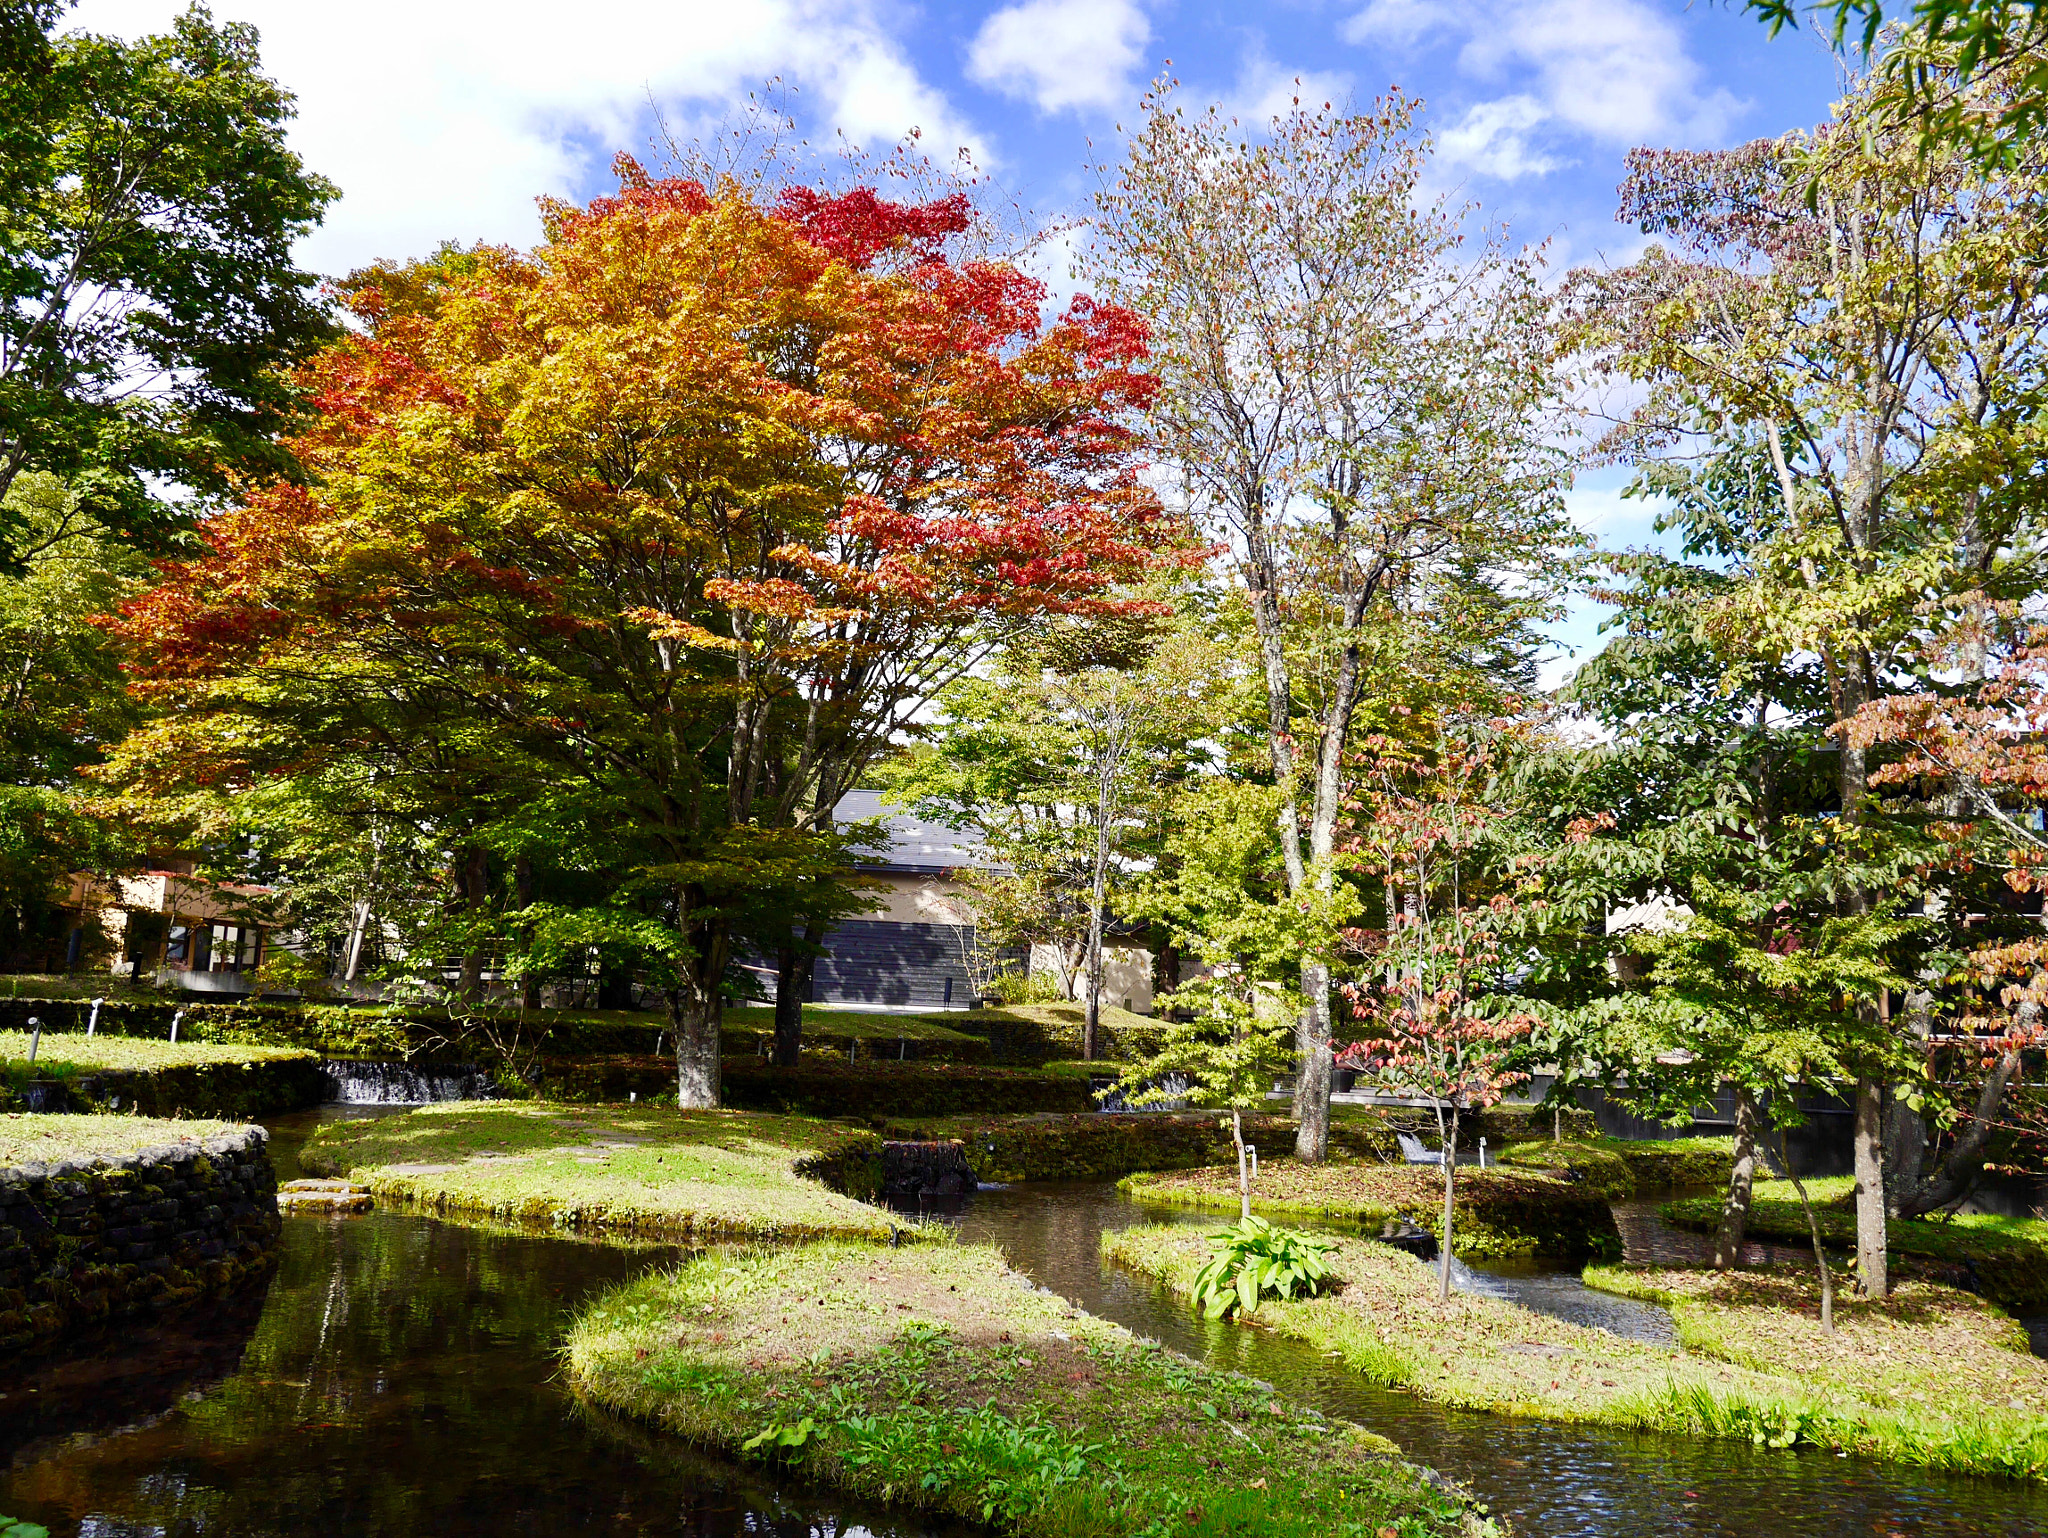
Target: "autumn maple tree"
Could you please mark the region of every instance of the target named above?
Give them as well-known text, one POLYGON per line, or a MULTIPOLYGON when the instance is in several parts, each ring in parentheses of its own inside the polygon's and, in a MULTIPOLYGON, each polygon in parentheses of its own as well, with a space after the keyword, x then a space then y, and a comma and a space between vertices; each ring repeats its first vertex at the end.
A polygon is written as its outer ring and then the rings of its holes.
POLYGON ((601 828, 641 907, 672 939, 643 953, 674 1021, 681 1104, 716 1104, 721 984, 741 942, 773 950, 832 912, 846 854, 828 834, 834 806, 920 701, 1039 615, 1130 610, 1124 586, 1175 555, 1176 534, 1138 480, 1126 415, 1149 401, 1142 326, 1127 312, 1080 297, 1048 323, 1042 286, 1012 265, 952 254, 973 216, 965 197, 899 205, 866 190, 761 192, 649 176, 623 159, 619 192, 586 205, 546 204, 546 242, 531 254, 486 247, 356 273, 343 288, 360 328, 304 370, 319 417, 292 443, 310 482, 267 486, 207 526, 208 555, 173 569, 125 618, 145 691, 179 708, 128 744, 119 767, 142 792, 198 779, 218 791, 340 759, 399 755, 409 714, 469 731, 468 756, 518 808, 544 801, 601 828))
POLYGON ((1512 964, 1503 942, 1516 929, 1523 903, 1513 871, 1489 870, 1480 849, 1503 814, 1488 803, 1486 788, 1498 754, 1493 725, 1445 720, 1435 730, 1400 738, 1378 733, 1365 742, 1345 845, 1361 876, 1377 875, 1385 893, 1384 924, 1363 936, 1371 969, 1349 989, 1356 1038, 1338 1058, 1387 1092, 1427 1100, 1438 1123, 1444 1196, 1438 1297, 1449 1299, 1457 1151, 1461 1113, 1491 1106, 1528 1077, 1521 1064, 1537 1018, 1505 983, 1512 964))

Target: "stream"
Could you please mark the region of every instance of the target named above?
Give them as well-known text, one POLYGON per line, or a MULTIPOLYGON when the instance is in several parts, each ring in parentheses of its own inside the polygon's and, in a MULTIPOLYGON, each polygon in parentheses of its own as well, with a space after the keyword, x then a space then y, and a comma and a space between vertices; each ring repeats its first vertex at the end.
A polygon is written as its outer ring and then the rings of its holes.
MULTIPOLYGON (((687 1535, 708 1538, 968 1538, 973 1530, 867 1506, 774 1472, 704 1457, 580 1406, 556 1379, 553 1352, 568 1313, 591 1294, 678 1254, 468 1228, 393 1209, 353 1217, 287 1216, 280 1268, 267 1289, 239 1304, 175 1317, 148 1335, 17 1366, 0 1383, 0 1513, 45 1523, 56 1538, 350 1538, 354 1535, 687 1535)), ((1228 1323, 1204 1324, 1154 1284, 1099 1264, 1100 1233, 1160 1215, 1122 1200, 1107 1182, 985 1189, 954 1218, 966 1238, 1000 1244, 1022 1271, 1086 1309, 1388 1435, 1414 1457, 1470 1485, 1525 1538, 1641 1534, 1901 1538, 2048 1534, 2048 1488, 1954 1478, 1820 1454, 1701 1443, 1440 1411, 1406 1395, 1370 1388, 1307 1348, 1228 1323)), ((1541 1268, 1479 1267, 1459 1281, 1621 1333, 1654 1337, 1661 1311, 1602 1299, 1541 1268)), ((296 1176, 296 1149, 323 1116, 376 1114, 358 1105, 282 1118, 272 1125, 280 1180, 296 1176)))

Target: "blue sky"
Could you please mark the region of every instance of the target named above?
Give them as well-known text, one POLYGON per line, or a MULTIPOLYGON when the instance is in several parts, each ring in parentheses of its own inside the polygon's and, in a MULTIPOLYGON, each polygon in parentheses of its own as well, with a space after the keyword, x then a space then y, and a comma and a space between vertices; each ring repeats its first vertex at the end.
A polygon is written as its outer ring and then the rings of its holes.
MULTIPOLYGON (((342 186, 343 198, 302 253, 321 272, 425 253, 443 239, 532 242, 536 195, 585 197, 606 189, 613 152, 648 154, 657 113, 675 125, 715 121, 772 75, 788 84, 807 133, 821 142, 837 131, 878 148, 916 127, 934 150, 967 144, 1004 193, 1046 216, 1085 211, 1091 162, 1112 151, 1145 83, 1168 65, 1189 96, 1259 120, 1287 101, 1299 76, 1312 98, 1368 101, 1393 85, 1420 99, 1438 149, 1433 178, 1563 264, 1628 260, 1642 238, 1612 219, 1623 154, 1634 144, 1714 148, 1820 121, 1836 91, 1836 64, 1810 37, 1770 38, 1733 0, 1576 0, 1018 0, 1009 4, 913 4, 890 0, 354 0, 342 7, 297 0, 212 0, 216 16, 257 25, 271 72, 300 97, 295 142, 309 163, 342 186)), ((1580 521, 1610 545, 1648 538, 1646 513, 1616 497, 1620 476, 1596 470, 1583 477, 1570 502, 1580 521)), ((162 29, 182 6, 166 0, 83 0, 66 24, 126 36, 162 29)), ((1584 646, 1593 618, 1583 607, 1559 636, 1584 646)))

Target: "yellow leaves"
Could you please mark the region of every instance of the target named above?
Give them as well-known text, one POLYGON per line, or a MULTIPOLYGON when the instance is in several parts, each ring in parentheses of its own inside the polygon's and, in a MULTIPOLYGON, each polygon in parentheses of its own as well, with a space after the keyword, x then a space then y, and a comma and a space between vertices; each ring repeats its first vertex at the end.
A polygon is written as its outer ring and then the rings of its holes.
POLYGON ((734 638, 721 636, 681 618, 651 608, 636 608, 627 610, 626 617, 630 622, 644 626, 654 639, 674 641, 694 649, 735 652, 740 649, 740 642, 734 638))

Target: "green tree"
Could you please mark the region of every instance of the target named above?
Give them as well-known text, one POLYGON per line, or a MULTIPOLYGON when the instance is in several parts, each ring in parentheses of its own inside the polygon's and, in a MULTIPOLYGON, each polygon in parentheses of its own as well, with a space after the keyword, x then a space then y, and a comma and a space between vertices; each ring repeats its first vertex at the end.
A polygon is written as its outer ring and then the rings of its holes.
POLYGON ((1158 858, 1175 787, 1211 762, 1232 669, 1230 657, 1203 634, 1195 612, 1173 617, 1049 623, 1007 651, 995 667, 941 692, 928 741, 882 769, 879 778, 899 798, 976 835, 988 867, 966 877, 993 940, 1007 948, 1049 944, 1061 958, 1061 992, 1084 1001, 1083 1056, 1098 1056, 1105 926, 1121 874, 1136 859, 1158 858))
MULTIPOLYGON (((1926 154, 1890 109, 1886 80, 1861 80, 1828 126, 1723 152, 1632 151, 1622 214, 1668 242, 1620 272, 1576 272, 1567 284, 1572 339, 1597 363, 1649 387, 1606 446, 1620 457, 1667 458, 1681 442, 1744 440, 1766 455, 1780 508, 1762 536, 1744 547, 1741 575, 1700 612, 1702 635, 1720 640, 1731 669, 1723 684, 1740 695, 1749 663, 1806 652, 1819 657, 1827 689, 1840 818, 1859 828, 1873 819, 1868 751, 1846 729, 1868 703, 1909 689, 1926 664, 1928 633, 1993 590, 2032 589, 2037 565, 2037 401, 2042 381, 2042 254, 2048 231, 2032 173, 1986 174, 1960 152, 1926 154)), ((1884 1083, 1875 1058, 1856 1088, 1859 1281, 1877 1297, 1886 1292, 1882 1138, 1884 1083)), ((1845 913, 1871 910, 1876 894, 1856 884, 1839 893, 1845 913)))
MULTIPOLYGON (((1242 125, 1216 110, 1187 113, 1164 81, 1149 91, 1123 157, 1098 194, 1090 270, 1105 292, 1146 317, 1159 391, 1149 424, 1194 513, 1218 535, 1249 602, 1263 683, 1266 771, 1282 794, 1281 843, 1291 896, 1303 900, 1309 880, 1333 880, 1347 757, 1375 676, 1372 655, 1389 613, 1491 614, 1504 622, 1543 613, 1564 555, 1578 540, 1558 501, 1564 472, 1546 423, 1555 401, 1547 310, 1536 254, 1510 251, 1496 236, 1465 244, 1465 209, 1421 195, 1429 145, 1413 131, 1414 103, 1394 95, 1359 113, 1298 102, 1269 123, 1242 125)), ((1333 980, 1315 954, 1305 958, 1295 1100, 1300 1158, 1326 1157, 1332 1056, 1333 980)))
POLYGON ((1284 860, 1274 829, 1283 798, 1272 788, 1213 778, 1192 787, 1167 845, 1169 874, 1137 881, 1127 899, 1133 911, 1154 917, 1202 968, 1202 975, 1160 1000, 1167 1023, 1157 1051, 1123 1071, 1133 1104, 1179 1099, 1230 1110, 1242 1219, 1249 1219, 1251 1178, 1243 1135, 1243 1111, 1263 1106, 1268 1085, 1286 1064, 1293 1024, 1302 1006, 1299 985, 1305 957, 1333 965, 1356 896, 1346 882, 1311 883, 1306 901, 1289 897, 1284 860))
POLYGON ((32 950, 48 946, 66 880, 73 872, 116 873, 132 853, 125 838, 103 818, 77 771, 96 762, 137 720, 136 706, 127 696, 117 647, 96 620, 142 587, 149 564, 107 529, 52 475, 33 471, 17 478, 0 505, 33 552, 14 575, 0 575, 0 956, 20 965, 32 950))
MULTIPOLYGON (((184 12, 168 33, 131 42, 79 33, 51 36, 63 5, 16 0, 0 16, 0 496, 27 470, 59 474, 109 531, 159 548, 186 525, 186 509, 151 489, 159 478, 205 493, 225 492, 236 475, 282 472, 291 464, 276 435, 291 417, 295 397, 283 369, 332 333, 312 277, 293 264, 290 249, 338 194, 285 147, 292 98, 261 72, 256 31, 243 24, 216 25, 203 5, 184 12)), ((37 548, 24 523, 0 521, 0 562, 20 566, 37 548)))
MULTIPOLYGON (((1877 56, 1898 89, 1897 117, 1918 129, 1926 148, 1961 148, 1983 163, 2012 167, 2035 157, 2048 101, 2048 7, 2039 0, 1914 0, 1892 9, 1890 23, 1882 0, 1809 0, 1803 7, 1839 50, 1853 37, 1865 56, 1877 56)), ((1746 7, 1767 23, 1774 38, 1787 25, 1797 26, 1800 0, 1746 0, 1746 7)))

